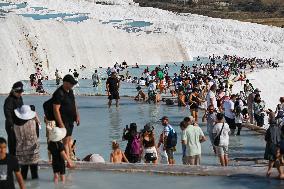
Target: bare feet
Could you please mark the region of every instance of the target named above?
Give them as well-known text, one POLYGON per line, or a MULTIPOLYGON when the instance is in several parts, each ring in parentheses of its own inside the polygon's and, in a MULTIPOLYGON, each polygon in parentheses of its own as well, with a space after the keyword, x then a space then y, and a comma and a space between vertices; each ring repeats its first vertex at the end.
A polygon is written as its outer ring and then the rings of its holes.
POLYGON ((266 177, 269 178, 271 175, 271 171, 267 171, 266 177))

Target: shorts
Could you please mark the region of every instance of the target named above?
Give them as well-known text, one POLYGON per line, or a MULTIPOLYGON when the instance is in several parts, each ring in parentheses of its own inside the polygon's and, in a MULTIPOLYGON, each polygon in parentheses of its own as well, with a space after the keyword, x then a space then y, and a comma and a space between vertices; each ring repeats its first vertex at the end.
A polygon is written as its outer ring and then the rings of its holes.
POLYGON ((64 124, 67 132, 66 135, 66 137, 71 136, 72 136, 74 125, 73 123, 66 123, 64 124))
POLYGON ((119 92, 117 91, 112 91, 114 92, 110 92, 110 94, 108 98, 110 100, 116 99, 116 100, 120 99, 119 92))
POLYGON ((56 173, 60 173, 60 175, 65 175, 66 169, 64 160, 61 162, 53 162, 52 164, 53 172, 56 173))
POLYGON ((221 156, 228 155, 228 146, 216 146, 216 151, 218 156, 221 156))
POLYGON ((174 149, 172 148, 168 148, 170 149, 166 149, 166 152, 168 156, 168 159, 174 159, 174 149))
POLYGON ((200 165, 201 159, 201 155, 196 155, 192 156, 186 156, 185 159, 185 164, 188 165, 200 165))
POLYGON ((149 162, 156 161, 158 156, 157 155, 157 151, 155 147, 148 147, 150 148, 145 148, 145 155, 144 157, 146 162, 149 162))
POLYGON ((155 153, 146 153, 144 157, 147 162, 156 161, 157 159, 157 157, 155 153))

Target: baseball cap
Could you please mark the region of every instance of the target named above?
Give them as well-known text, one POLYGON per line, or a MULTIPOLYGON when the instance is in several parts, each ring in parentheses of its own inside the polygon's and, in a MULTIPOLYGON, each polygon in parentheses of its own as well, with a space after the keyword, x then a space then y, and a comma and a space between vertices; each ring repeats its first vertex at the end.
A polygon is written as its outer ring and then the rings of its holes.
POLYGON ((64 76, 63 81, 63 82, 67 82, 73 85, 76 85, 78 83, 72 75, 68 74, 64 76))
POLYGON ((12 87, 12 90, 15 92, 19 93, 24 92, 23 85, 24 84, 20 81, 19 81, 15 83, 14 83, 12 87))

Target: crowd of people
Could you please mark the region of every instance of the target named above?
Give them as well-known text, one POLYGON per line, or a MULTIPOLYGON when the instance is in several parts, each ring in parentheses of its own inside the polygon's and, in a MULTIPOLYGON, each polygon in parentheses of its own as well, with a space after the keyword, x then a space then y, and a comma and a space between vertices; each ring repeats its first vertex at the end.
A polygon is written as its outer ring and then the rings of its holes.
MULTIPOLYGON (((201 165, 201 144, 209 139, 213 150, 218 157, 222 166, 229 166, 229 138, 240 134, 243 124, 255 124, 260 127, 264 127, 264 118, 267 113, 269 126, 265 138, 266 142, 265 159, 269 160, 269 167, 266 175, 270 177, 272 166, 276 166, 279 172, 279 178, 283 179, 284 129, 283 125, 284 111, 284 97, 280 97, 280 102, 275 111, 266 108, 265 103, 261 98, 261 91, 245 79, 246 66, 266 64, 270 66, 274 64, 271 60, 265 61, 258 59, 245 59, 232 56, 223 56, 227 63, 215 63, 218 57, 212 56, 209 64, 192 65, 192 67, 181 65, 180 73, 175 73, 173 77, 168 76, 170 67, 167 64, 164 68, 160 66, 151 71, 147 68, 143 73, 148 91, 148 96, 142 88, 138 88, 138 96, 144 101, 151 99, 156 103, 160 102, 162 93, 170 94, 170 98, 164 99, 167 105, 174 105, 177 100, 177 105, 186 107, 190 109, 191 115, 180 121, 181 136, 180 140, 176 131, 171 125, 169 117, 165 116, 161 118, 162 133, 156 138, 154 128, 151 124, 146 124, 143 130, 139 131, 136 123, 132 123, 124 129, 122 139, 128 142, 125 151, 121 150, 117 141, 112 141, 112 151, 110 155, 110 163, 134 163, 143 162, 156 164, 160 163, 175 164, 175 153, 178 141, 182 143, 182 162, 186 165, 201 165), (232 85, 238 81, 245 81, 244 90, 237 94, 232 94, 232 85), (198 112, 204 110, 202 121, 206 122, 208 136, 205 135, 199 125, 198 112)), ((8 138, 8 143, 4 138, 0 138, 0 167, 7 167, 7 173, 1 170, 0 184, 10 189, 14 189, 13 174, 14 171, 21 189, 25 188, 24 181, 27 177, 28 169, 31 170, 32 179, 38 179, 39 144, 38 137, 41 124, 34 106, 24 104, 22 96, 24 90, 22 82, 17 82, 12 87, 11 92, 4 103, 5 127, 8 138), (7 144, 9 149, 9 154, 7 154, 7 144)), ((74 93, 72 89, 78 82, 74 76, 68 74, 63 77, 63 84, 55 91, 50 99, 43 104, 44 109, 48 148, 50 159, 54 174, 54 182, 64 181, 65 167, 74 168, 74 161, 78 160, 75 155, 75 142, 72 138, 74 123, 78 126, 80 125, 80 118, 74 93)), ((109 101, 108 106, 112 106, 112 100, 116 100, 116 106, 119 106, 119 92, 121 79, 117 75, 116 69, 111 69, 106 84, 106 88, 109 101)), ((98 85, 100 81, 96 71, 93 77, 94 85, 98 85)), ((95 159, 92 154, 83 159, 95 159)))

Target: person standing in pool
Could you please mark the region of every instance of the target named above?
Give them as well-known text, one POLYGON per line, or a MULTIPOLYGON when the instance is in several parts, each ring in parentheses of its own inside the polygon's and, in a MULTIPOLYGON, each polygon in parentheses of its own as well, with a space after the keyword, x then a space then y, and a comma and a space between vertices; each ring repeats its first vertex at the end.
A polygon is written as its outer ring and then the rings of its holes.
POLYGON ((72 145, 71 143, 72 135, 74 124, 75 121, 78 127, 80 124, 80 118, 78 110, 76 103, 74 94, 72 89, 77 83, 73 76, 68 74, 63 79, 63 85, 56 90, 53 95, 53 110, 56 123, 56 126, 62 128, 66 128, 67 132, 66 136, 63 140, 65 151, 68 157, 70 157, 72 145))
POLYGON ((107 79, 106 84, 107 93, 109 101, 108 103, 109 109, 111 106, 113 98, 114 99, 116 100, 116 107, 120 106, 119 105, 119 101, 120 97, 119 94, 120 82, 116 75, 116 72, 112 72, 110 77, 107 79))
POLYGON ((4 113, 6 121, 5 122, 5 127, 8 138, 8 144, 9 154, 16 156, 16 137, 13 129, 16 117, 14 111, 15 109, 19 108, 23 105, 23 101, 22 94, 24 92, 23 87, 23 83, 19 81, 14 84, 11 91, 9 95, 5 100, 4 105, 4 113))

